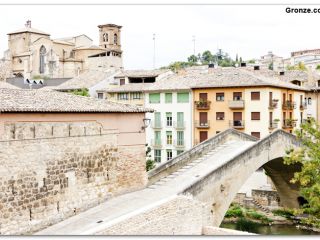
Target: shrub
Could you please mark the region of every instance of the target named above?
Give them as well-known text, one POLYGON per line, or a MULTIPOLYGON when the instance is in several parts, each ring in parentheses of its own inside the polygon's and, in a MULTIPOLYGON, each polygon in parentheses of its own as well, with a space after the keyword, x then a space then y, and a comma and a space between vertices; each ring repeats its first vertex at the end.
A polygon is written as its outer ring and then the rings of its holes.
POLYGON ((225 215, 226 218, 237 217, 242 217, 244 216, 243 213, 242 209, 238 206, 234 207, 230 207, 232 208, 228 209, 225 215))
POLYGON ((153 160, 149 159, 146 161, 146 171, 149 171, 155 167, 155 162, 153 160))
POLYGON ((278 210, 274 210, 271 212, 275 215, 281 216, 287 218, 287 219, 291 219, 292 216, 294 216, 294 214, 293 210, 289 209, 276 209, 278 210))

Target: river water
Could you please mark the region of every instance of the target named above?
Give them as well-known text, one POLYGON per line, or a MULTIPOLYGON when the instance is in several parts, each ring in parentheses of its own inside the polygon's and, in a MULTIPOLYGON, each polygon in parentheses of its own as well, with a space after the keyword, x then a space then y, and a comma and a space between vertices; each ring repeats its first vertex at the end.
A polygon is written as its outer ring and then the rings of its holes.
MULTIPOLYGON (((270 226, 260 225, 255 233, 265 235, 320 235, 320 232, 315 232, 310 230, 300 229, 296 228, 295 225, 272 225, 270 226)), ((219 227, 237 230, 236 228, 236 224, 234 223, 222 223, 219 227)))

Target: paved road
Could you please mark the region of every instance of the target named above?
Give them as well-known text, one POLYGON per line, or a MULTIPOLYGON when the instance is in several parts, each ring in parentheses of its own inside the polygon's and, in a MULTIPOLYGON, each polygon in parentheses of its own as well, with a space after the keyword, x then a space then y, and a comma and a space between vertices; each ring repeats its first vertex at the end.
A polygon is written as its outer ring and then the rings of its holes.
POLYGON ((251 146, 255 142, 243 141, 231 141, 217 147, 201 157, 197 159, 168 176, 162 179, 145 189, 116 197, 84 212, 80 213, 61 222, 36 233, 36 235, 92 235, 100 229, 118 222, 122 219, 146 210, 177 195, 200 178, 215 169, 224 164, 244 150, 251 146))

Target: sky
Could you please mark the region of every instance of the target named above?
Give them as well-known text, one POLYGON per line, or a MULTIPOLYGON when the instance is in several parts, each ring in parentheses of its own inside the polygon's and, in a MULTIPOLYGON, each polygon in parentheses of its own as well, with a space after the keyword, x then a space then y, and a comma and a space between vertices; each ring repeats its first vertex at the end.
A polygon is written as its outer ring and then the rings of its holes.
MULTIPOLYGON (((320 48, 319 33, 320 14, 290 14, 285 12, 286 5, 265 5, 261 6, 253 5, 208 5, 202 6, 178 5, 123 5, 119 6, 111 5, 51 5, 47 6, 41 5, 24 6, 1 5, 0 24, 0 54, 7 49, 7 33, 24 27, 25 23, 29 18, 32 22, 32 27, 49 33, 52 39, 85 34, 94 40, 94 44, 98 45, 98 24, 114 23, 123 26, 121 40, 123 55, 124 69, 153 69, 153 34, 156 34, 155 46, 156 68, 167 65, 175 61, 186 61, 188 56, 193 55, 193 45, 192 36, 195 36, 196 42, 195 47, 196 53, 208 50, 215 53, 220 48, 234 58, 237 54, 246 60, 260 57, 270 51, 277 55, 289 58, 290 52, 305 49, 320 48)), ((295 7, 314 7, 312 6, 291 6, 295 7)))

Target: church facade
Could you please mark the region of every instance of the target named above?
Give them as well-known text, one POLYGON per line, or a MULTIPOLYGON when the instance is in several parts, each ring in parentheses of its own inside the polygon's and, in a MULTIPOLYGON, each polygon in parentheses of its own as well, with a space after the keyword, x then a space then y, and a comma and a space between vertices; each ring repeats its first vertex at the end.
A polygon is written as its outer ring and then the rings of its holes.
POLYGON ((26 79, 39 78, 72 78, 77 76, 84 71, 91 69, 122 69, 122 55, 120 39, 121 39, 121 26, 111 24, 99 25, 99 46, 93 44, 93 40, 84 34, 78 36, 55 39, 51 39, 49 34, 31 27, 31 21, 27 21, 24 28, 10 33, 8 33, 8 49, 4 54, 4 59, 10 63, 11 73, 14 76, 26 79))

